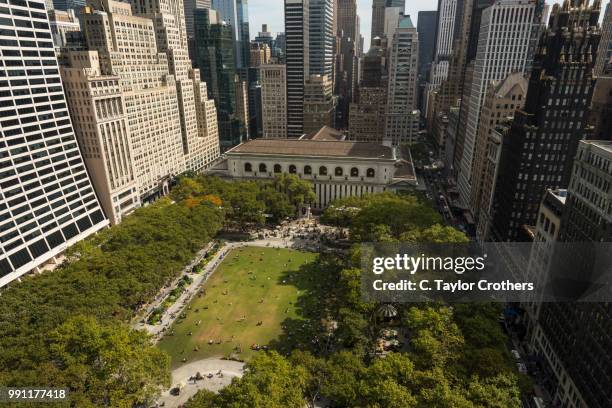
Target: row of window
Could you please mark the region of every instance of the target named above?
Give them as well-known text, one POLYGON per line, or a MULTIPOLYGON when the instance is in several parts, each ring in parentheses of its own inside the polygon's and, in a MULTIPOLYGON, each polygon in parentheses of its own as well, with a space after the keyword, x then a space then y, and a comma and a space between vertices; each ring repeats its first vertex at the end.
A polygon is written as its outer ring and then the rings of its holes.
MULTIPOLYGON (((323 176, 328 176, 328 170, 326 166, 320 166, 318 170, 318 175, 323 176)), ((360 177, 359 168, 353 167, 350 171, 350 177, 360 177)), ((336 167, 334 170, 334 176, 344 176, 344 169, 341 167, 336 167)), ((313 171, 311 166, 307 165, 303 167, 303 174, 308 175, 312 175, 313 171)), ((366 171, 366 177, 371 178, 375 178, 375 170, 369 167, 366 171)), ((253 167, 251 163, 245 163, 244 167, 244 171, 248 173, 253 172, 253 167)), ((275 164, 273 168, 274 173, 282 173, 284 168, 279 164, 275 164)), ((260 163, 258 168, 260 173, 267 173, 267 165, 264 163, 260 163)), ((288 165, 288 173, 293 174, 297 174, 297 167, 294 165, 288 165)))

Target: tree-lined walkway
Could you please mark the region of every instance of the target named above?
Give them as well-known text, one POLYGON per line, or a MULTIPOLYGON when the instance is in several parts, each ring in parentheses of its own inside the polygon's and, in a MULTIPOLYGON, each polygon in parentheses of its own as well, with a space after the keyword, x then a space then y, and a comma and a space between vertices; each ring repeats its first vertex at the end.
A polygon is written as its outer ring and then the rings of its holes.
POLYGON ((175 320, 197 292, 201 286, 210 276, 214 271, 220 262, 231 249, 242 244, 236 243, 228 243, 219 248, 217 252, 209 261, 202 272, 199 273, 188 286, 186 286, 184 291, 177 299, 162 315, 158 324, 147 324, 147 317, 157 308, 161 306, 172 289, 175 288, 181 278, 201 262, 205 257, 207 252, 213 248, 214 243, 211 243, 199 253, 172 285, 164 289, 139 317, 133 325, 133 328, 146 331, 154 337, 156 342, 160 339, 163 333, 175 320))

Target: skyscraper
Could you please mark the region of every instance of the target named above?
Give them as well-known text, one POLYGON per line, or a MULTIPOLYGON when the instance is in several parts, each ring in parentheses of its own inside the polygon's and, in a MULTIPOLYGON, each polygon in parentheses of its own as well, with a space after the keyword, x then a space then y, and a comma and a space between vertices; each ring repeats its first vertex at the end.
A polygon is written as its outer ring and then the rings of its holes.
POLYGON ((286 66, 278 64, 269 64, 261 67, 261 91, 262 95, 261 100, 262 109, 263 133, 264 138, 287 138, 287 98, 286 75, 286 66))
POLYGON ((340 33, 350 38, 357 43, 360 35, 360 29, 358 24, 357 5, 356 0, 336 0, 338 5, 337 8, 337 32, 340 33))
POLYGON ((433 60, 436 45, 435 41, 436 37, 437 20, 438 12, 434 10, 434 11, 418 11, 417 29, 419 40, 419 53, 418 72, 420 80, 425 80, 427 73, 431 68, 431 64, 433 60))
POLYGON ((310 74, 326 76, 331 80, 333 78, 335 31, 334 30, 334 9, 333 0, 310 0, 309 25, 309 60, 310 74))
POLYGON ((389 73, 387 99, 387 113, 384 142, 397 147, 402 144, 415 142, 418 134, 419 114, 417 107, 417 79, 418 69, 417 65, 418 57, 418 33, 411 20, 410 16, 401 16, 398 26, 395 30, 390 49, 389 64, 389 73))
POLYGON ((248 0, 212 0, 211 8, 219 12, 220 20, 225 22, 230 26, 232 30, 235 49, 234 53, 235 57, 235 68, 242 81, 247 81, 248 68, 250 48, 250 39, 248 13, 248 0))
POLYGON ((68 42, 68 38, 72 33, 80 32, 80 24, 73 9, 66 10, 68 11, 56 10, 49 10, 48 13, 50 26, 54 44, 57 50, 67 46, 68 42))
POLYGON ((86 4, 86 0, 52 0, 53 5, 53 9, 58 10, 66 11, 72 9, 76 11, 80 11, 86 4))
POLYGON ((206 82, 209 96, 216 101, 221 152, 241 143, 247 139, 247 123, 239 112, 239 101, 245 88, 235 69, 235 52, 232 27, 224 21, 220 21, 219 14, 216 10, 202 9, 196 9, 195 13, 196 39, 196 53, 195 65, 200 69, 201 79, 206 82))
POLYGON ((211 8, 211 0, 184 0, 184 9, 185 23, 187 34, 188 44, 190 59, 195 60, 195 30, 194 17, 195 9, 198 8, 202 9, 205 8, 211 8))
MULTIPOLYGON (((550 302, 542 304, 536 322, 532 345, 548 377, 546 384, 554 405, 601 408, 612 406, 612 398, 608 388, 612 382, 612 357, 607 351, 612 345, 612 333, 608 327, 612 319, 612 303, 600 303, 550 302)), ((612 215, 609 210, 612 185, 612 143, 603 141, 583 141, 579 141, 565 204, 562 213, 561 230, 558 236, 561 243, 550 257, 556 261, 555 276, 566 269, 576 281, 572 288, 578 289, 587 276, 596 276, 598 272, 596 259, 601 263, 607 262, 594 252, 596 245, 608 245, 612 238, 612 215), (574 272, 581 273, 577 278, 574 272)), ((540 216, 537 220, 538 225, 549 223, 545 217, 540 216)), ((605 246, 599 252, 608 250, 605 246)))
POLYGON ((434 61, 431 72, 430 83, 435 86, 439 86, 443 80, 447 79, 449 61, 453 48, 453 44, 457 34, 456 26, 457 14, 457 9, 461 7, 462 0, 439 0, 438 5, 438 14, 437 29, 435 39, 435 48, 434 61))
POLYGON ((349 138, 352 140, 382 142, 384 138, 387 87, 386 56, 386 49, 381 48, 381 40, 377 38, 364 57, 362 63, 362 76, 359 86, 359 91, 355 101, 350 105, 349 128, 349 138))
POLYGON ((597 76, 604 74, 606 66, 610 66, 610 70, 612 73, 612 6, 609 1, 606 8, 602 25, 602 32, 601 39, 597 53, 594 75, 597 76))
MULTIPOLYGON (((147 17, 133 15, 131 6, 127 3, 104 0, 87 8, 81 16, 85 50, 63 50, 61 73, 66 86, 66 94, 76 133, 88 168, 103 208, 111 223, 116 224, 144 202, 168 193, 171 179, 186 170, 201 171, 213 162, 219 155, 219 145, 214 103, 206 96, 206 85, 201 83, 198 71, 193 69, 187 55, 185 36, 173 36, 171 41, 160 47, 159 41, 168 41, 156 29, 155 22, 147 17), (133 41, 140 35, 141 41, 133 41)), ((179 32, 180 20, 167 18, 174 24, 165 28, 179 32)))
POLYGON ((593 126, 592 135, 592 140, 612 140, 612 71, 608 74, 604 75, 598 77, 595 85, 591 102, 589 124, 593 126))
POLYGON ((333 86, 331 78, 325 75, 310 75, 305 84, 304 107, 304 134, 313 134, 317 132, 324 126, 333 127, 335 115, 335 100, 333 97, 333 86))
POLYGON ((541 38, 531 75, 524 109, 516 112, 509 136, 504 142, 498 182, 494 202, 493 234, 500 240, 515 240, 522 225, 535 225, 538 205, 544 191, 549 188, 564 188, 568 186, 572 168, 572 161, 576 154, 579 141, 589 136, 585 130, 588 118, 588 109, 593 92, 594 82, 593 71, 600 32, 597 26, 600 5, 588 6, 588 0, 578 0, 575 7, 565 2, 563 8, 555 4, 550 19, 550 25, 541 38))
POLYGON ((480 124, 475 141, 471 195, 469 205, 477 225, 480 225, 479 219, 482 211, 484 219, 482 229, 484 230, 488 228, 491 197, 499 163, 499 151, 504 133, 497 128, 508 120, 512 120, 515 110, 522 109, 527 89, 527 80, 522 73, 514 73, 502 80, 491 82, 483 102, 480 124), (495 131, 499 132, 499 138, 494 135, 495 131))
MULTIPOLYGON (((202 138, 202 131, 194 102, 195 88, 201 85, 193 68, 189 57, 183 5, 181 0, 167 4, 164 0, 153 0, 148 2, 131 1, 133 11, 136 15, 149 16, 156 16, 152 20, 154 28, 157 49, 159 53, 165 54, 168 62, 169 72, 176 80, 179 114, 183 146, 187 170, 198 171, 206 167, 208 163, 206 157, 210 155, 212 147, 208 140, 202 138)), ((119 47, 129 56, 132 39, 126 39, 126 47, 119 47)), ((105 3, 101 9, 110 10, 113 9, 105 3)), ((117 27, 116 31, 121 33, 121 28, 117 27)), ((134 78, 133 83, 138 83, 138 79, 134 78)), ((113 7, 118 7, 117 3, 113 3, 113 7)), ((135 88, 142 86, 134 84, 135 88)), ((141 109, 135 106, 131 109, 141 109)))
POLYGON ((303 136, 304 116, 303 112, 304 106, 304 84, 310 73, 309 26, 310 22, 309 13, 309 0, 285 0, 286 70, 287 100, 287 137, 299 137, 303 136))
POLYGON ((470 81, 466 81, 466 92, 461 102, 461 111, 460 116, 464 116, 466 125, 459 133, 463 130, 463 137, 458 137, 458 143, 462 144, 462 152, 459 162, 458 186, 462 203, 468 206, 471 189, 471 181, 473 165, 473 158, 476 136, 481 125, 480 120, 483 102, 489 85, 492 81, 500 81, 513 72, 526 73, 531 65, 532 55, 530 45, 532 44, 533 26, 540 24, 542 2, 522 0, 501 0, 483 11, 479 33, 478 50, 473 67, 473 73, 470 81))
POLYGON ((383 38, 384 34, 385 14, 385 9, 388 7, 399 7, 403 12, 405 9, 405 0, 373 0, 372 7, 372 14, 371 37, 371 43, 377 37, 383 38))
POLYGON ((0 80, 0 287, 5 285, 59 255, 69 246, 105 227, 108 223, 103 214, 87 172, 75 137, 62 86, 44 2, 40 0, 32 0, 26 3, 3 4, 0 8, 0 28, 3 38, 0 42, 0 56, 3 63, 2 76, 10 76, 11 82, 0 80), (17 38, 16 28, 25 29, 39 38, 37 42, 17 38))

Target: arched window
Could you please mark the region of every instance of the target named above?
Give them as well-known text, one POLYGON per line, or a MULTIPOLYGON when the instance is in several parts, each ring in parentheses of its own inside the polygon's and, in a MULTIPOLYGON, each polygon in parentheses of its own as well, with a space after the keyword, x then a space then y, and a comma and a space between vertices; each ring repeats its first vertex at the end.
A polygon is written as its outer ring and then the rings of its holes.
POLYGON ((306 175, 310 175, 312 174, 312 170, 311 166, 308 165, 304 167, 304 174, 306 175))
POLYGON ((343 174, 343 169, 340 167, 336 167, 334 173, 335 171, 335 176, 342 176, 343 174))
POLYGON ((263 173, 267 172, 267 168, 266 164, 262 163, 259 166, 259 172, 263 173))
POLYGON ((296 174, 297 170, 295 165, 290 165, 289 168, 289 173, 292 174, 296 174))
POLYGON ((327 174, 327 168, 325 166, 321 166, 319 169, 319 175, 324 176, 328 175, 327 174))
POLYGON ((375 177, 375 170, 372 168, 368 168, 366 174, 366 175, 368 178, 372 178, 375 177))
POLYGON ((280 164, 275 164, 274 167, 274 173, 280 173, 282 172, 282 168, 280 164))
POLYGON ((245 163, 244 167, 244 171, 249 173, 252 172, 252 167, 251 163, 245 163))
POLYGON ((357 177, 359 176, 359 172, 358 168, 354 167, 352 167, 350 173, 351 177, 357 177))

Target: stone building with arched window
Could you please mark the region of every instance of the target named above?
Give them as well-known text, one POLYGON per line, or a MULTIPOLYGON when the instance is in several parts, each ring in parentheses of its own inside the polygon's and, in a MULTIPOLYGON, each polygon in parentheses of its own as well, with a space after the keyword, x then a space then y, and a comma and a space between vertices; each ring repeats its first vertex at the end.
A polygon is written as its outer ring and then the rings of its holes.
POLYGON ((282 173, 294 174, 301 178, 312 181, 317 199, 311 205, 314 210, 323 210, 333 199, 387 191, 408 190, 414 189, 417 183, 412 163, 397 156, 395 149, 377 143, 349 141, 325 138, 313 138, 309 139, 256 139, 248 141, 225 152, 225 159, 207 173, 225 177, 244 179, 271 179, 282 173))

